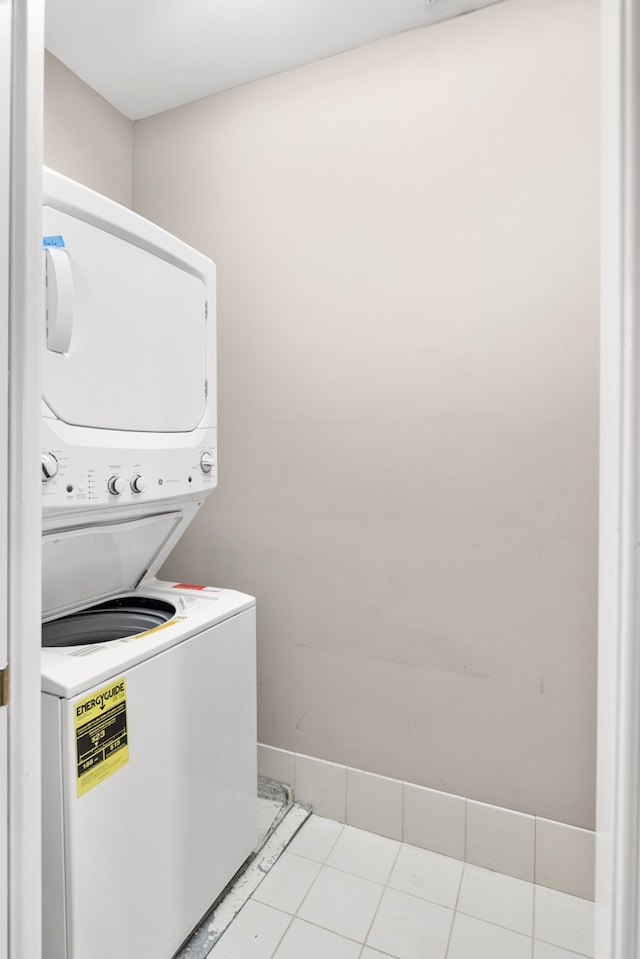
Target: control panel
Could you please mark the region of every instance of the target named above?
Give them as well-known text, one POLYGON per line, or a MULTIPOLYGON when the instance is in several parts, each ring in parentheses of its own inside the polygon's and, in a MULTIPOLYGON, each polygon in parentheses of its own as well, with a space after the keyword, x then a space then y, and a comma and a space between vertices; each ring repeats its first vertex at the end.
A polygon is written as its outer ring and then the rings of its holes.
POLYGON ((198 438, 201 443, 187 448, 153 449, 121 449, 102 447, 79 447, 64 443, 52 433, 43 437, 48 446, 41 451, 42 508, 116 506, 170 499, 183 495, 211 490, 217 485, 215 430, 202 430, 198 438))

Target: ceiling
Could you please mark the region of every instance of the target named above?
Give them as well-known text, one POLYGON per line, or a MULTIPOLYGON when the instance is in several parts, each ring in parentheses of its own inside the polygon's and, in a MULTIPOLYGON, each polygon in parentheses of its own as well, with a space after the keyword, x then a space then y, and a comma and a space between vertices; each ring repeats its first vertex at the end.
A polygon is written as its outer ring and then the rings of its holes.
POLYGON ((46 0, 46 45, 48 50, 131 120, 149 116, 220 91, 364 45, 375 40, 489 5, 498 0, 106 0, 46 0))

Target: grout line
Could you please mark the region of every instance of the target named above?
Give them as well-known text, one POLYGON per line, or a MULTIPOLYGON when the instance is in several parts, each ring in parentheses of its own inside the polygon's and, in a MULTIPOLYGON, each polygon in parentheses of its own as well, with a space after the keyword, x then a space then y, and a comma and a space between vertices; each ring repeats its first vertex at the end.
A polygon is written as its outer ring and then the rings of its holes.
MULTIPOLYGON (((342 827, 331 845, 329 851, 322 862, 320 862, 316 859, 308 859, 303 856, 298 857, 305 860, 305 862, 315 862, 320 867, 313 881, 298 904, 298 907, 292 915, 283 909, 277 910, 280 912, 284 912, 286 915, 291 916, 291 921, 283 934, 283 938, 294 919, 299 918, 301 922, 308 922, 308 919, 303 919, 298 914, 309 894, 315 885, 322 872, 322 870, 327 868, 326 862, 332 852, 334 847, 344 830, 344 823, 337 823, 342 827)), ((274 951, 271 955, 270 959, 272 959, 275 954, 274 951)), ((278 909, 277 906, 272 906, 271 909, 278 909)), ((318 928, 323 929, 326 927, 320 925, 318 928)), ((276 948, 277 949, 282 941, 281 939, 276 948)), ((316 923, 311 923, 311 925, 316 925, 316 923)), ((295 855, 295 853, 291 853, 291 855, 295 855)), ((344 938, 348 938, 346 935, 344 938)))
MULTIPOLYGON (((289 917, 289 922, 273 952, 272 951, 266 959, 273 959, 284 937, 295 919, 301 922, 330 933, 343 939, 361 946, 363 951, 366 945, 366 941, 362 943, 360 940, 336 931, 328 926, 324 926, 317 922, 300 916, 297 913, 293 914, 285 910, 280 907, 265 903, 259 900, 252 900, 259 904, 289 917)), ((209 953, 206 959, 209 959, 209 953)), ((303 904, 301 903, 298 909, 303 904)), ((385 956, 386 954, 381 954, 385 956)), ((238 958, 243 959, 243 957, 238 958)))
MULTIPOLYGON (((459 884, 453 911, 450 929, 444 956, 443 959, 447 959, 452 939, 453 930, 456 918, 464 876, 467 864, 467 863, 463 861, 459 884)), ((466 802, 465 804, 465 844, 466 842, 466 802)))
POLYGON ((536 940, 543 943, 546 945, 550 945, 557 949, 563 949, 568 952, 572 956, 576 955, 580 959, 593 959, 592 955, 585 953, 576 952, 576 949, 569 949, 565 946, 560 946, 557 944, 544 939, 539 938, 536 940))
POLYGON ((468 918, 483 922, 487 924, 524 937, 534 939, 532 934, 523 933, 522 931, 495 921, 490 920, 483 916, 479 916, 472 913, 468 913, 456 907, 456 912, 468 918))
POLYGON ((318 880, 324 869, 327 868, 325 864, 326 860, 322 863, 320 863, 320 867, 314 879, 310 885, 307 891, 298 905, 295 911, 294 915, 298 917, 299 912, 318 880))
POLYGON ((290 915, 290 920, 283 932, 276 945, 274 949, 270 952, 269 957, 265 957, 265 959, 273 959, 277 952, 283 940, 287 934, 292 924, 294 917, 290 915))
POLYGON ((347 824, 347 801, 348 779, 348 767, 344 765, 344 791, 343 796, 344 810, 343 814, 344 818, 343 820, 345 825, 347 824))
POLYGON ((396 864, 402 848, 403 843, 399 843, 398 848, 386 880, 384 884, 377 904, 365 935, 363 943, 363 951, 366 944, 372 928, 378 915, 379 910, 385 891, 389 888, 388 884, 396 864))
POLYGON ((363 951, 366 944, 370 934, 372 928, 378 915, 379 909, 387 887, 383 886, 381 890, 379 898, 375 908, 370 922, 365 933, 363 941, 363 951))
POLYGON ((322 863, 324 866, 343 833, 346 823, 338 823, 341 827, 334 840, 325 858, 322 863))
POLYGON ((293 774, 292 795, 293 800, 296 798, 297 784, 297 760, 298 754, 294 752, 293 755, 293 774))
MULTIPOLYGON (((345 875, 348 875, 354 878, 362 880, 363 882, 382 887, 384 889, 386 885, 386 882, 381 882, 367 878, 358 873, 355 873, 345 868, 331 864, 329 864, 325 861, 324 863, 318 863, 323 868, 327 868, 345 875)), ((430 901, 424 899, 421 901, 430 901)), ((422 898, 418 897, 414 896, 414 898, 422 898)))
POLYGON ((363 947, 367 944, 355 938, 339 932, 327 926, 324 926, 315 921, 297 915, 291 917, 292 921, 296 918, 298 921, 330 933, 333 935, 363 947))
POLYGON ((349 787, 349 771, 350 767, 346 766, 345 769, 345 776, 344 799, 344 819, 345 825, 351 825, 348 818, 349 787))
POLYGON ((468 801, 466 798, 464 801, 464 843, 463 862, 466 863, 468 862, 468 801))
POLYGON ((531 959, 534 959, 535 953, 535 935, 536 903, 536 889, 537 867, 537 817, 534 817, 534 836, 533 859, 533 898, 532 921, 532 936, 531 959))

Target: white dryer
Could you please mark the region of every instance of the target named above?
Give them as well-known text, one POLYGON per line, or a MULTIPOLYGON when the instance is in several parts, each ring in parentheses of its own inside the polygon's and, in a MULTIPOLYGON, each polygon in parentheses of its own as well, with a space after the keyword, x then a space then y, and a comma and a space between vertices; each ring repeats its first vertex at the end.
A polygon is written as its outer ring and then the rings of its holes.
POLYGON ((43 213, 47 316, 43 361, 43 641, 42 664, 43 752, 43 958, 52 959, 170 959, 253 849, 256 831, 255 600, 235 591, 157 581, 154 575, 216 482, 215 332, 215 272, 211 261, 137 215, 50 171, 45 171, 43 213))

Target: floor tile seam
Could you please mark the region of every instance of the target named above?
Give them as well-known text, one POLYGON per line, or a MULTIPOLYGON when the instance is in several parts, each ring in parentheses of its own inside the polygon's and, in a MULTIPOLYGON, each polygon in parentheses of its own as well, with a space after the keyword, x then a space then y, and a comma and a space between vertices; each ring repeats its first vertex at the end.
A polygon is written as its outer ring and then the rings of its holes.
POLYGON ((533 939, 533 931, 530 933, 525 933, 520 930, 486 918, 466 911, 457 907, 455 911, 456 913, 485 923, 525 937, 533 939))
MULTIPOLYGON (((316 876, 310 886, 305 895, 296 908, 292 910, 288 909, 281 905, 279 906, 273 904, 272 902, 266 903, 259 899, 254 900, 260 902, 264 905, 268 905, 276 910, 294 918, 298 916, 298 913, 315 882, 317 880, 317 876, 316 876)), ((319 870, 318 875, 320 874, 321 870, 319 870)))
POLYGON ((319 929, 329 932, 356 944, 361 945, 363 949, 366 944, 366 938, 364 941, 338 932, 328 926, 325 926, 320 923, 301 916, 297 913, 291 913, 281 908, 255 900, 261 905, 271 909, 288 917, 289 921, 286 928, 275 949, 269 956, 268 959, 272 959, 284 936, 295 919, 319 929))
POLYGON ((398 957, 394 957, 393 955, 386 952, 383 952, 369 945, 365 942, 362 946, 362 950, 358 959, 362 959, 363 953, 364 955, 364 950, 368 948, 373 951, 383 959, 398 959, 398 957))
POLYGON ((369 882, 372 882, 383 887, 387 885, 391 876, 391 872, 393 871, 393 866, 390 867, 387 877, 384 880, 380 879, 372 879, 359 873, 353 872, 348 868, 344 866, 336 865, 327 860, 323 865, 325 867, 337 870, 337 871, 351 875, 369 882))
MULTIPOLYGON (((403 846, 411 848, 422 848, 420 847, 414 847, 407 843, 400 843, 400 847, 397 851, 386 880, 382 881, 370 878, 354 872, 343 866, 336 865, 328 861, 329 857, 321 864, 323 868, 333 869, 337 871, 389 889, 409 895, 417 899, 450 909, 454 908, 424 896, 419 896, 415 894, 391 885, 391 878, 398 859, 403 846)), ((462 879, 465 863, 460 864, 464 867, 461 871, 456 898, 456 903, 459 896, 462 879)), ((307 859, 307 857, 300 856, 298 857, 307 859)), ((318 860, 309 860, 318 863, 318 860)), ((453 859, 457 863, 461 861, 453 859)), ((299 855, 297 854, 291 853, 291 855, 299 855)))
POLYGON ((329 854, 328 853, 326 859, 319 859, 309 855, 306 855, 303 853, 291 851, 289 848, 285 848, 284 852, 299 859, 302 859, 309 862, 314 862, 321 866, 325 864, 329 854))
POLYGON ((403 843, 400 843, 386 882, 383 886, 382 890, 372 917, 366 932, 363 945, 363 951, 377 917, 385 891, 389 888, 388 884, 398 859, 403 843))
POLYGON ((447 959, 451 945, 453 930, 457 913, 455 909, 452 911, 452 915, 444 954, 442 959, 447 959))
MULTIPOLYGON (((294 913, 297 918, 299 912, 318 880, 324 869, 328 868, 326 862, 334 847, 344 830, 344 824, 339 824, 341 827, 325 858, 325 860, 319 863, 320 867, 317 872, 317 873, 294 913)), ((314 862, 318 864, 318 860, 305 860, 314 862)))
POLYGON ((554 946, 555 948, 562 949, 583 959, 593 959, 592 955, 588 953, 584 953, 580 952, 575 949, 571 949, 565 945, 561 945, 555 942, 534 935, 534 941, 540 942, 547 945, 554 946))
MULTIPOLYGON (((273 959, 276 953, 292 923, 295 916, 285 911, 278 908, 262 902, 259 900, 254 900, 252 895, 246 902, 254 901, 264 908, 273 910, 275 912, 285 915, 289 920, 275 946, 264 959, 273 959)), ((224 935, 232 928, 232 924, 236 921, 247 903, 244 903, 241 909, 236 915, 231 923, 217 941, 213 945, 211 949, 207 954, 205 959, 210 959, 214 951, 222 940, 224 935)))
MULTIPOLYGON (((415 893, 409 892, 405 889, 392 885, 389 881, 384 888, 407 895, 424 902, 454 911, 455 911, 456 907, 455 905, 450 905, 437 900, 428 896, 422 896, 415 893)), ((458 895, 456 895, 456 904, 458 899, 458 895)))
POLYGON ((398 849, 395 856, 386 880, 384 884, 385 888, 388 888, 395 868, 397 864, 398 860, 403 848, 407 845, 401 841, 400 841, 398 849))
POLYGON ((331 869, 339 872, 345 875, 348 875, 366 882, 379 886, 384 889, 387 883, 365 877, 360 874, 352 872, 348 869, 325 862, 322 865, 322 869, 331 869))
MULTIPOLYGON (((418 902, 423 903, 427 902, 428 904, 444 910, 451 914, 450 921, 450 928, 449 935, 450 935, 455 915, 454 911, 450 907, 444 906, 440 903, 436 903, 413 895, 409 893, 405 893, 401 890, 397 890, 392 887, 385 887, 383 894, 388 890, 402 894, 414 899, 418 902)), ((383 896, 381 896, 375 911, 374 916, 369 927, 364 943, 365 946, 375 950, 375 947, 368 942, 369 936, 378 914, 383 896)), ((445 959, 444 953, 441 959, 445 959)), ((388 955, 383 952, 383 956, 388 955)))
MULTIPOLYGON (((533 899, 532 922, 533 925, 532 940, 531 959, 535 959, 535 943, 536 921, 536 903, 537 899, 536 890, 536 885, 534 880, 533 886, 533 899)), ((535 881, 535 850, 534 852, 534 879, 535 881)))
MULTIPOLYGON (((295 911, 294 916, 302 921, 308 922, 320 928, 325 929, 338 935, 342 935, 341 933, 337 933, 335 929, 330 929, 326 926, 323 926, 300 915, 300 911, 318 880, 324 870, 333 868, 325 864, 322 865, 306 893, 295 911)), ((351 940, 352 941, 359 942, 361 941, 348 936, 343 937, 351 940)), ((381 887, 381 891, 383 891, 383 887, 381 887)))
POLYGON ((534 817, 534 837, 533 860, 533 882, 534 888, 533 899, 532 922, 532 936, 531 959, 535 959, 535 932, 536 904, 535 881, 537 874, 537 849, 538 845, 537 826, 537 817, 534 817))
POLYGON ((455 907, 449 905, 445 905, 441 902, 436 901, 423 896, 420 896, 402 889, 398 889, 387 884, 385 889, 405 895, 419 902, 425 903, 425 902, 440 908, 445 909, 450 912, 455 912, 455 907))
MULTIPOLYGON (((465 871, 467 866, 466 859, 462 864, 454 908, 453 909, 453 915, 449 931, 445 953, 443 959, 447 959, 450 949, 454 925, 459 903, 465 871)), ((465 804, 465 845, 466 843, 466 802, 465 804)), ((466 844, 465 846, 465 854, 466 852, 466 844)))
MULTIPOLYGON (((493 876, 497 876, 504 879, 529 886, 533 889, 539 888, 542 885, 534 881, 522 878, 489 866, 485 866, 469 861, 465 861, 464 866, 483 873, 487 873, 493 876)), ((551 888, 549 887, 541 887, 544 888, 551 888)))
POLYGON ((469 860, 468 857, 469 850, 468 835, 468 801, 464 798, 464 841, 463 845, 464 853, 464 860, 465 866, 469 860))
MULTIPOLYGON (((403 845, 407 845, 401 840, 368 831, 347 823, 344 827, 352 829, 367 836, 370 836, 377 840, 381 839, 388 843, 396 844, 397 848, 394 857, 393 864, 395 865, 398 856, 403 845)), ((338 837, 327 858, 332 854, 337 844, 340 837, 338 837)))
MULTIPOLYGON (((275 956, 290 928, 295 917, 287 913, 283 913, 288 916, 289 916, 289 920, 278 941, 274 948, 270 953, 268 959, 274 959, 275 956)), ((274 906, 269 908, 275 908, 274 906)))
MULTIPOLYGON (((340 823, 336 820, 327 820, 333 822, 340 826, 340 829, 323 859, 319 859, 302 853, 290 851, 288 847, 285 847, 285 851, 300 858, 316 862, 324 865, 331 854, 335 846, 343 832, 346 824, 344 823, 340 823)), ((300 828, 302 829, 307 821, 308 823, 310 818, 309 816, 300 828)), ((299 835, 300 829, 296 835, 299 835)), ((295 838, 295 835, 292 840, 295 838)))
MULTIPOLYGON (((326 860, 320 860, 298 853, 293 852, 286 848, 283 851, 283 855, 285 854, 302 860, 306 862, 311 862, 321 867, 326 864, 326 860)), ((273 869, 277 863, 281 859, 279 858, 274 865, 273 869)))
POLYGON ((276 906, 270 903, 266 903, 260 900, 251 898, 250 902, 251 901, 257 902, 260 905, 272 909, 277 912, 287 916, 292 919, 297 917, 297 913, 289 911, 281 907, 276 906))
MULTIPOLYGON (((260 898, 257 894, 260 888, 259 886, 255 891, 251 898, 255 901, 275 909, 280 912, 293 916, 297 915, 298 910, 302 905, 303 899, 296 908, 292 909, 287 908, 283 905, 275 905, 273 901, 266 901, 260 898)), ((315 876, 313 882, 315 882, 317 876, 315 876)))
MULTIPOLYGON (((345 823, 338 823, 340 826, 340 828, 324 860, 323 859, 323 864, 326 863, 329 857, 333 851, 338 841, 342 835, 347 824, 345 823)), ((331 821, 338 822, 336 819, 331 821)))
MULTIPOLYGON (((431 899, 427 896, 420 896, 413 892, 409 892, 405 889, 398 889, 397 886, 392 886, 390 881, 391 875, 384 884, 375 879, 370 879, 355 872, 351 872, 347 869, 341 869, 340 866, 333 866, 328 863, 324 863, 321 869, 333 869, 335 872, 339 872, 346 876, 351 876, 355 879, 362 879, 363 882, 368 882, 375 886, 379 886, 384 890, 388 889, 392 892, 398 892, 405 896, 409 896, 419 902, 428 902, 430 906, 439 906, 440 909, 448 909, 449 912, 455 912, 457 906, 448 906, 441 902, 439 902, 435 899, 431 899)), ((459 887, 456 897, 456 904, 457 904, 460 893, 459 887)), ((493 923, 493 925, 498 925, 498 923, 493 923)))
POLYGON ((307 924, 327 932, 361 946, 363 949, 366 944, 366 940, 362 940, 345 934, 327 926, 323 925, 319 921, 314 921, 296 914, 297 915, 291 917, 291 918, 307 924))

